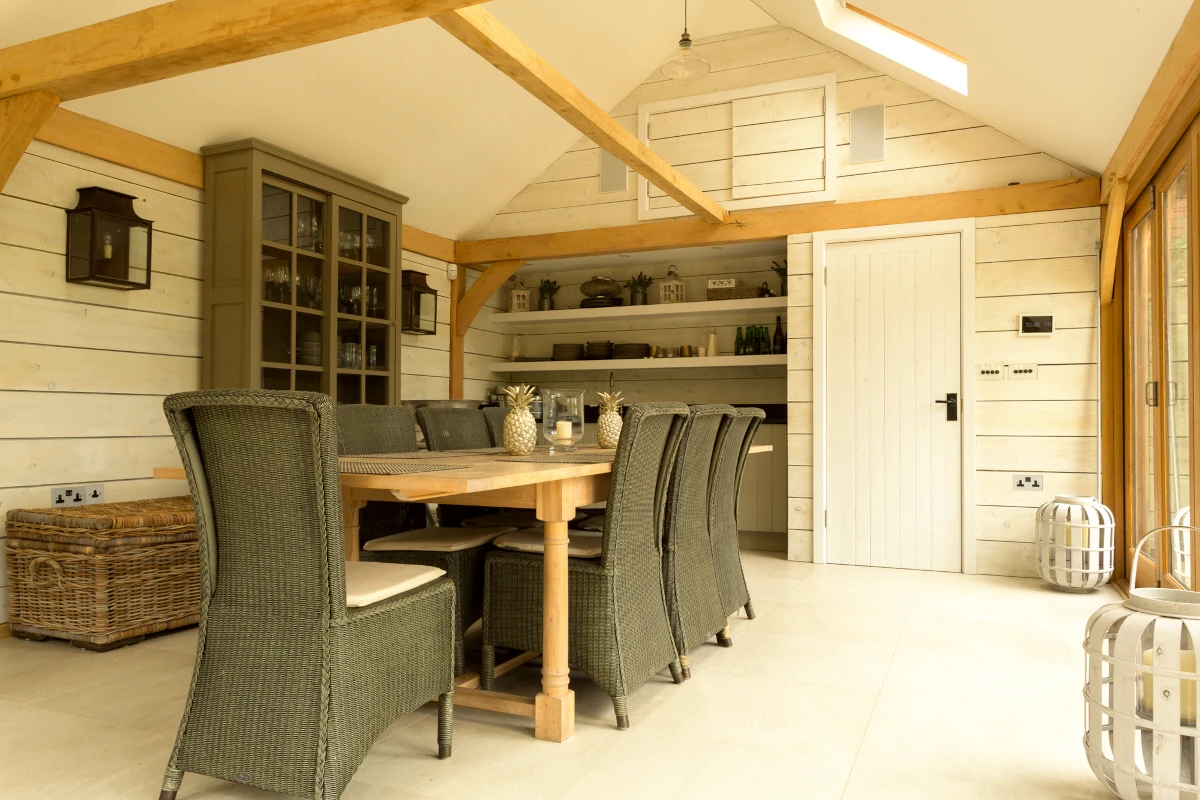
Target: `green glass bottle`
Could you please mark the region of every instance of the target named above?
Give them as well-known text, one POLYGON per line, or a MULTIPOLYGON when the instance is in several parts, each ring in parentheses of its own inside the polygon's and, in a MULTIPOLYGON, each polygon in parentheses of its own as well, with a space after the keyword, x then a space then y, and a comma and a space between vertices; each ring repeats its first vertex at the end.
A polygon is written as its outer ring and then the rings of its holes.
POLYGON ((734 350, 734 355, 741 356, 744 352, 744 344, 743 329, 739 326, 736 332, 734 350))

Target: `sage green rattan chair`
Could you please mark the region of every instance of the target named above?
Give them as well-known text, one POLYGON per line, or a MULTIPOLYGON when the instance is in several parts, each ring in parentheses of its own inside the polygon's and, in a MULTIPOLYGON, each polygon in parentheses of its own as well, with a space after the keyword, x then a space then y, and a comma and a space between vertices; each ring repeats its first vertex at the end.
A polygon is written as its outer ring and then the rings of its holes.
POLYGON ((163 404, 185 468, 196 512, 201 562, 201 612, 195 669, 179 731, 166 771, 160 800, 173 800, 187 771, 317 800, 337 800, 377 737, 396 719, 439 697, 438 755, 451 755, 455 596, 453 583, 433 569, 345 561, 335 416, 331 399, 318 393, 224 390, 176 394, 163 404))
POLYGON ((690 652, 726 628, 726 616, 722 609, 708 527, 709 492, 717 437, 723 425, 737 413, 731 405, 693 405, 675 463, 667 502, 662 566, 668 607, 674 635, 685 677, 690 677, 690 652))
MULTIPOLYGON (((746 458, 757 429, 765 417, 765 412, 759 408, 741 408, 723 428, 718 437, 709 506, 709 531, 718 587, 725 617, 731 616, 744 606, 748 618, 755 618, 740 558, 737 518, 737 501, 746 458)), ((721 641, 728 646, 733 643, 726 634, 721 641)))
MULTIPOLYGON (((593 558, 568 556, 569 617, 568 658, 612 697, 619 729, 629 727, 627 696, 666 666, 677 683, 683 680, 665 603, 661 569, 661 535, 665 496, 687 410, 681 403, 660 402, 634 405, 628 410, 613 466, 606 527, 601 537, 599 552, 593 558)), ((539 652, 542 646, 542 594, 543 558, 535 536, 512 534, 515 550, 495 549, 488 553, 485 564, 482 687, 493 687, 496 646, 539 652)), ((587 537, 571 534, 577 553, 587 537)), ((499 546, 508 536, 496 540, 499 546)))
POLYGON ((417 418, 429 450, 440 450, 486 449, 493 446, 486 417, 480 409, 428 406, 417 409, 417 418))
POLYGON ((503 432, 505 419, 510 409, 503 406, 490 406, 482 409, 490 433, 492 446, 497 447, 504 447, 503 432))
MULTIPOLYGON (((408 407, 364 404, 345 404, 336 406, 339 440, 339 455, 371 455, 412 452, 417 450, 416 425, 414 413, 408 407)), ((424 526, 426 522, 425 504, 370 501, 360 511, 360 541, 365 543, 375 539, 424 526)))

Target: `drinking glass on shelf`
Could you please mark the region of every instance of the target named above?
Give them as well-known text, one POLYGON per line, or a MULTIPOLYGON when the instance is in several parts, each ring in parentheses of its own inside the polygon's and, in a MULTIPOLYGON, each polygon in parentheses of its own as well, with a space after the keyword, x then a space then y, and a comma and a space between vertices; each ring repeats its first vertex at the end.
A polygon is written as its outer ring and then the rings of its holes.
POLYGON ((369 345, 367 351, 367 368, 373 370, 378 368, 378 345, 369 345))

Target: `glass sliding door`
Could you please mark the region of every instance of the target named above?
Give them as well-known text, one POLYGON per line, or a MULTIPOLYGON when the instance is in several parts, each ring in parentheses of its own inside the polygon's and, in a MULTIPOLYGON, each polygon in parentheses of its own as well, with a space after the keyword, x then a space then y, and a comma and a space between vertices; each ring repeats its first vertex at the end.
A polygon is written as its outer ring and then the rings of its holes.
MULTIPOLYGON (((1156 334, 1158 324, 1154 235, 1155 217, 1151 209, 1133 224, 1126 238, 1127 268, 1129 351, 1128 356, 1129 394, 1130 462, 1131 480, 1128 555, 1132 560, 1139 536, 1159 526, 1161 505, 1158 501, 1161 472, 1157 469, 1159 389, 1156 374, 1158 338, 1156 334)), ((1143 557, 1152 562, 1156 560, 1157 542, 1151 540, 1143 550, 1143 557)), ((1143 581, 1148 577, 1139 569, 1143 581)))
MULTIPOLYGON (((1189 171, 1185 162, 1170 179, 1161 195, 1163 290, 1165 324, 1164 395, 1166 478, 1166 512, 1172 524, 1190 524, 1191 489, 1190 484, 1189 321, 1189 171)), ((1191 587, 1191 535, 1177 530, 1173 535, 1169 574, 1184 587, 1191 587)))

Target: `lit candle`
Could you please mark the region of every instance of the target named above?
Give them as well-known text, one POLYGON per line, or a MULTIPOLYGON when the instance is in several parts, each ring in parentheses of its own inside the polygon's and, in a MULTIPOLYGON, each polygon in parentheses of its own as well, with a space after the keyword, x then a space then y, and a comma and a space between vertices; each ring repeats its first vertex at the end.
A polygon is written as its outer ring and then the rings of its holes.
POLYGON ((113 251, 112 238, 110 233, 106 233, 104 238, 103 249, 103 256, 106 260, 112 258, 113 251))
POLYGON ((556 440, 560 442, 570 442, 572 435, 572 423, 568 420, 561 420, 556 422, 556 440))

